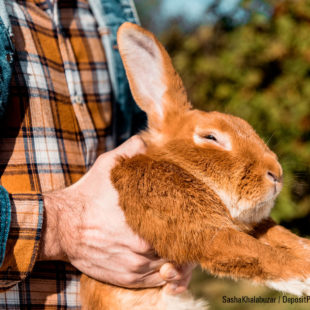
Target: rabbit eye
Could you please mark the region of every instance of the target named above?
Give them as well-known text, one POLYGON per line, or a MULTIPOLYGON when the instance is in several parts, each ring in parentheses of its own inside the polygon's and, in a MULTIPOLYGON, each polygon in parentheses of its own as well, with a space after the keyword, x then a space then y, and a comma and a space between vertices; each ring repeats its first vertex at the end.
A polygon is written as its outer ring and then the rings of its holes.
POLYGON ((194 133, 193 138, 195 144, 205 147, 213 145, 222 148, 223 150, 230 151, 232 150, 232 146, 231 139, 228 133, 223 132, 216 129, 212 130, 212 128, 210 131, 210 128, 202 129, 197 126, 194 133))
POLYGON ((206 137, 205 135, 205 139, 216 141, 218 140, 214 137, 216 136, 211 135, 207 135, 206 137))

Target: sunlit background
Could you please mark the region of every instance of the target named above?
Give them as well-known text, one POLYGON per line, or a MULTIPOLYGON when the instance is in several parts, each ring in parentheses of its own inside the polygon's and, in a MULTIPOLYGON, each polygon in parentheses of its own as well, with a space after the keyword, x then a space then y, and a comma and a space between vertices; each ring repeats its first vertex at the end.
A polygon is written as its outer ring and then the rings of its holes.
MULTIPOLYGON (((175 67, 182 77, 193 104, 200 109, 224 111, 241 117, 249 121, 261 136, 278 155, 285 172, 285 185, 272 213, 273 219, 302 236, 310 236, 310 13, 310 0, 283 0, 274 1, 252 0, 243 1, 237 0, 214 1, 210 0, 136 0, 137 9, 143 26, 153 31, 165 45, 173 60, 175 67)), ((276 292, 260 287, 255 287, 244 281, 237 282, 210 277, 197 271, 192 282, 191 288, 195 295, 207 299, 213 309, 310 309, 310 303, 291 306, 285 304, 265 305, 239 304, 229 305, 222 303, 222 296, 280 296, 276 292)))

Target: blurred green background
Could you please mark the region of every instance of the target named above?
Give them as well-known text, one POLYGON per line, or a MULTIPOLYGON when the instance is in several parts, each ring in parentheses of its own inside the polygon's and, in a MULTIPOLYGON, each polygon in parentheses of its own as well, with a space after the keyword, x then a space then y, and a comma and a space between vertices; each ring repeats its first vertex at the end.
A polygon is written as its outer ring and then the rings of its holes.
MULTIPOLYGON (((251 0, 244 1, 232 0, 215 1, 209 0, 136 0, 137 9, 143 26, 153 31, 165 45, 177 70, 182 77, 192 102, 195 107, 205 110, 217 110, 239 116, 247 120, 272 149, 277 153, 284 170, 285 178, 283 190, 272 213, 272 217, 279 223, 303 236, 310 236, 310 0, 282 0, 273 1, 251 0)), ((276 292, 260 287, 255 287, 247 282, 236 282, 228 280, 215 279, 197 271, 192 282, 191 288, 196 296, 202 296, 208 300, 213 309, 310 309, 310 304, 290 306, 282 303, 274 305, 263 305, 239 304, 229 305, 222 303, 222 296, 254 296, 280 296, 276 292)))

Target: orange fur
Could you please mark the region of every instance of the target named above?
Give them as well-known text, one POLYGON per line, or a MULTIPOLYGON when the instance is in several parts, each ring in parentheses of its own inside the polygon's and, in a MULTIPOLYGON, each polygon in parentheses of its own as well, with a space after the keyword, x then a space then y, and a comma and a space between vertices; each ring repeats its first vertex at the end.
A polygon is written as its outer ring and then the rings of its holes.
MULTIPOLYGON (((294 293, 310 292, 309 278, 310 274, 310 242, 293 234, 272 222, 268 217, 271 208, 282 186, 282 169, 275 155, 258 136, 249 124, 240 118, 216 112, 205 112, 191 109, 181 80, 172 66, 171 61, 166 51, 153 35, 136 25, 126 23, 119 29, 118 40, 121 54, 134 98, 140 107, 148 114, 149 128, 141 134, 148 147, 146 154, 120 159, 119 164, 112 170, 111 179, 119 194, 120 204, 125 214, 127 222, 134 231, 151 244, 159 255, 178 264, 193 262, 199 263, 203 268, 214 275, 248 279, 294 293), (145 75, 143 65, 137 65, 138 61, 150 62, 152 75, 145 75)), ((121 310, 130 309, 171 310, 163 302, 162 289, 134 290, 119 289, 96 281, 83 276, 81 290, 84 309, 100 309, 121 310), (126 304, 122 303, 122 298, 126 298, 126 304)))

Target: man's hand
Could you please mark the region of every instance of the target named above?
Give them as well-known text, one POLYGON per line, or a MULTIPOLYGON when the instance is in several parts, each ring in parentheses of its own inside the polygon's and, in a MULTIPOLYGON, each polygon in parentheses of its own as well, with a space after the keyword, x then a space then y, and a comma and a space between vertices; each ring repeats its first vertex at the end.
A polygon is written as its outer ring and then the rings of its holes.
POLYGON ((126 287, 150 287, 161 286, 169 282, 165 289, 171 294, 183 292, 189 283, 193 266, 185 266, 178 270, 158 257, 147 243, 134 234, 126 223, 124 215, 118 204, 118 194, 111 183, 110 178, 110 171, 114 166, 119 155, 125 155, 129 157, 145 151, 144 143, 137 135, 113 151, 105 153, 98 158, 91 169, 76 183, 66 189, 44 195, 45 218, 41 242, 40 260, 65 260, 69 262, 82 272, 100 281, 126 287))

